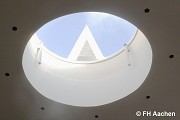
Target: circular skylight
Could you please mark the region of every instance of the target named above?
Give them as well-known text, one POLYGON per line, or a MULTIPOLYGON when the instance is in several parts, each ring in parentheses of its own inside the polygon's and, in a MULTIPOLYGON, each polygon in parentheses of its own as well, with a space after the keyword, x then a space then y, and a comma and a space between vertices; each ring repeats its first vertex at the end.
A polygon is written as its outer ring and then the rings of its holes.
POLYGON ((107 58, 118 53, 124 49, 124 44, 129 44, 133 39, 138 29, 133 25, 125 20, 119 17, 110 14, 97 12, 81 12, 63 16, 49 22, 39 29, 36 33, 38 38, 48 50, 57 55, 70 61, 89 61, 102 60, 107 58))
POLYGON ((133 25, 126 21, 118 17, 106 13, 84 12, 64 16, 54 20, 41 27, 30 39, 25 48, 22 60, 22 64, 26 77, 34 88, 40 93, 46 97, 57 102, 69 105, 87 107, 97 106, 111 103, 121 99, 132 93, 141 86, 141 85, 145 80, 150 70, 152 62, 152 50, 148 40, 142 32, 133 25), (85 64, 89 62, 93 64, 85 64), (99 62, 93 62, 95 61, 101 61, 99 62))

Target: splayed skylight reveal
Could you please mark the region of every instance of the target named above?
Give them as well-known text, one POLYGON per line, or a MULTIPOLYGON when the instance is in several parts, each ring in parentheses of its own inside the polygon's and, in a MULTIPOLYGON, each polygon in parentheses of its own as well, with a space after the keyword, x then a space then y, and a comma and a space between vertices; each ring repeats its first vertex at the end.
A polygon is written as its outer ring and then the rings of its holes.
POLYGON ((32 86, 40 93, 51 100, 64 104, 82 107, 90 107, 108 104, 119 100, 127 96, 140 87, 145 80, 150 70, 152 62, 152 50, 147 38, 145 36, 141 31, 128 22, 118 17, 104 13, 84 12, 86 13, 78 13, 64 16, 56 19, 46 24, 37 31, 31 38, 27 44, 23 53, 22 64, 24 72, 32 86))

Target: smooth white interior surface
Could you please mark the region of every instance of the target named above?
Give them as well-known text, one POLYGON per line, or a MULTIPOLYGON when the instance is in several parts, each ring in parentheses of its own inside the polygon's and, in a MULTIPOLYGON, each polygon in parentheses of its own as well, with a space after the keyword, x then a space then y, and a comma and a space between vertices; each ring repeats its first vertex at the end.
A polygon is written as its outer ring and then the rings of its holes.
POLYGON ((125 50, 118 54, 106 60, 99 62, 89 64, 77 63, 71 63, 63 60, 56 57, 41 45, 42 51, 42 55, 41 64, 38 64, 37 59, 37 48, 39 47, 34 35, 28 43, 25 49, 23 56, 23 67, 25 74, 29 81, 36 90, 46 97, 55 101, 65 104, 76 106, 84 106, 82 107, 97 106, 107 104, 118 100, 130 94, 136 90, 143 83, 147 76, 150 70, 152 61, 152 52, 151 47, 147 39, 142 32, 138 30, 136 36, 133 41, 128 47, 129 51, 128 54, 125 50), (128 62, 130 62, 131 66, 128 66, 128 62))

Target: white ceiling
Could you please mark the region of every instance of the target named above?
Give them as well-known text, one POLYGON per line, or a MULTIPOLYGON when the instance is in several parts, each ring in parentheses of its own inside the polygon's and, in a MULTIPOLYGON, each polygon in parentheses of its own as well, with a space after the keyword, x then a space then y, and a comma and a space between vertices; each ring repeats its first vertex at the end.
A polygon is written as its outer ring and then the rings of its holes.
POLYGON ((78 0, 75 1, 69 0, 2 0, 0 2, 0 54, 1 56, 0 63, 0 120, 97 120, 118 120, 122 119, 125 120, 148 119, 179 120, 180 118, 180 93, 179 95, 180 87, 180 65, 178 61, 180 61, 180 54, 179 50, 180 40, 179 34, 180 22, 180 0, 147 0, 149 1, 141 0, 90 0, 92 1, 78 0), (84 11, 92 11, 105 12, 119 16, 127 20, 137 26, 147 37, 151 45, 153 52, 153 58, 152 67, 149 75, 141 87, 136 91, 130 95, 116 102, 102 106, 94 107, 75 107, 61 104, 48 99, 37 92, 30 84, 26 78, 22 68, 22 57, 25 46, 30 38, 39 27, 53 19, 66 14, 77 12, 81 12, 84 11), (139 110, 158 111, 172 111, 176 112, 176 117, 136 117, 135 112, 139 110), (149 8, 150 12, 145 14, 144 10, 145 8, 149 8), (12 30, 13 25, 17 27, 17 31, 12 30), (173 54, 174 58, 170 59, 169 55, 173 54), (9 73, 11 76, 5 76, 5 73, 9 73), (150 99, 146 99, 146 96, 150 96, 150 99), (41 110, 41 106, 46 109, 41 110), (100 117, 95 118, 95 114, 100 117))

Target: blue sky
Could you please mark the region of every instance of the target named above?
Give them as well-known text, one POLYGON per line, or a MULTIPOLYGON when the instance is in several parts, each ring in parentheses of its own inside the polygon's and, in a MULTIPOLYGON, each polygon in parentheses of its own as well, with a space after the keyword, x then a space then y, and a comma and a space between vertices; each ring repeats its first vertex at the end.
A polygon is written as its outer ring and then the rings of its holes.
POLYGON ((136 32, 137 28, 133 25, 125 20, 116 16, 104 13, 88 12, 83 12, 81 13, 77 13, 64 16, 58 18, 49 22, 40 28, 36 33, 38 37, 42 42, 46 48, 58 55, 62 57, 67 58, 69 55, 73 47, 84 28, 86 24, 88 25, 90 30, 96 41, 101 51, 105 57, 109 56, 118 51, 123 47, 125 43, 127 43, 132 40, 136 32))

